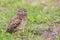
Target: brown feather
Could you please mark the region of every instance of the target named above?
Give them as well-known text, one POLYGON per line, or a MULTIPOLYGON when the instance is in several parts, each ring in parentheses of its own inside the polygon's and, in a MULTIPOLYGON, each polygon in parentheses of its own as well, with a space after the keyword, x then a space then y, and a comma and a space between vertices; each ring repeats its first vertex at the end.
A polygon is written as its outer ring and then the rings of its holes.
POLYGON ((20 8, 17 12, 17 13, 11 20, 9 25, 7 29, 7 32, 12 33, 21 29, 26 25, 27 18, 27 14, 26 9, 22 8, 20 8))

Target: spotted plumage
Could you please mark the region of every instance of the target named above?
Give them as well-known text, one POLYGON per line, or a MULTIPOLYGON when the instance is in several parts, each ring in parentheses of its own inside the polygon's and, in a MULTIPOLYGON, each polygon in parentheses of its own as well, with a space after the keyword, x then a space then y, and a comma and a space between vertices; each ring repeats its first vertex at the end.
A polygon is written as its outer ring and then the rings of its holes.
POLYGON ((27 10, 23 8, 20 8, 17 12, 15 16, 11 19, 10 23, 7 28, 7 32, 11 33, 21 30, 25 27, 27 20, 27 10))

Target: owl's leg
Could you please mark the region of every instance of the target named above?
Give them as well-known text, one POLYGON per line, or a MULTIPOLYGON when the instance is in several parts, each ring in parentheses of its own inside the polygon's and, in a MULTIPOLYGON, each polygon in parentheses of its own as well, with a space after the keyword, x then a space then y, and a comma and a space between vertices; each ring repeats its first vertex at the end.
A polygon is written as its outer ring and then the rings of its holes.
POLYGON ((18 30, 18 31, 22 31, 22 28, 21 28, 19 29, 18 30))

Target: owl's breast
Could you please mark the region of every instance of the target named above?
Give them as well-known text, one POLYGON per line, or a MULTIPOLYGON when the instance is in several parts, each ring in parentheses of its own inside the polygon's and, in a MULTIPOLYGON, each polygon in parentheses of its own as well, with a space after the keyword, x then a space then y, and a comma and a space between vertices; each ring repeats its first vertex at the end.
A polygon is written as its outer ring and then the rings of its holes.
POLYGON ((22 20, 21 23, 17 28, 17 30, 23 30, 21 29, 25 28, 25 26, 27 22, 27 20, 23 21, 25 20, 22 20))

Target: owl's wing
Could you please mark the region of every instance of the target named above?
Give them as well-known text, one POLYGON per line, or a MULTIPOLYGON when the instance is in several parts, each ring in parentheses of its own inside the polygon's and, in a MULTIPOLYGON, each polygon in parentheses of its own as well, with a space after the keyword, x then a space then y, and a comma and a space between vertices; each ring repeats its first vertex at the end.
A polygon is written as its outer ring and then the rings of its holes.
POLYGON ((9 26, 13 27, 14 28, 18 27, 21 22, 21 20, 19 19, 15 19, 17 20, 12 21, 9 26))
POLYGON ((22 20, 17 17, 14 17, 10 22, 10 23, 7 29, 8 32, 14 31, 14 29, 15 29, 19 26, 22 21, 22 20))

